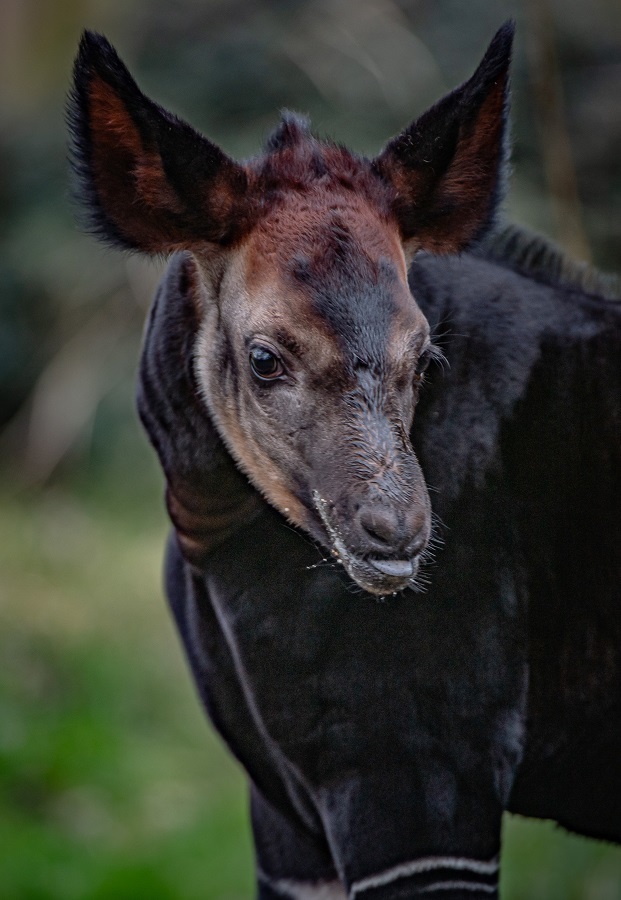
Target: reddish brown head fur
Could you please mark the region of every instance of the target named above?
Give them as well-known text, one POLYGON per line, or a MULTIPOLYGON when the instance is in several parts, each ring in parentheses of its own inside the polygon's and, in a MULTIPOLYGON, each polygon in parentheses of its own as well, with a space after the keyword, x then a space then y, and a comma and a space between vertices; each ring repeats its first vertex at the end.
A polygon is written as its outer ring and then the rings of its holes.
MULTIPOLYGON (((504 159, 507 80, 512 27, 506 25, 496 36, 475 75, 392 141, 376 160, 368 160, 334 144, 315 139, 304 119, 286 113, 262 155, 243 165, 231 160, 216 146, 143 95, 105 38, 85 34, 76 64, 70 111, 74 165, 93 228, 110 243, 151 253, 189 249, 188 285, 197 315, 193 366, 205 409, 239 466, 272 505, 335 552, 356 582, 376 594, 411 584, 430 533, 430 506, 425 483, 409 439, 418 387, 431 352, 428 326, 407 288, 407 258, 416 248, 448 253, 463 248, 488 228, 496 209, 504 159)), ((168 499, 175 523, 183 520, 191 485, 175 486, 168 499)))

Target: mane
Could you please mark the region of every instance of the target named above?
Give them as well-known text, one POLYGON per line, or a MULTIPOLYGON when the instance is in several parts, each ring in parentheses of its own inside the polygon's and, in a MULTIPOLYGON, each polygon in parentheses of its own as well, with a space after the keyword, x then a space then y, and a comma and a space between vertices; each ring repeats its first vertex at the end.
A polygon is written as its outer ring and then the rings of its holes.
POLYGON ((499 263, 549 285, 582 291, 606 300, 621 301, 621 276, 613 274, 604 273, 584 262, 576 261, 551 241, 521 226, 513 224, 498 225, 475 249, 474 254, 499 263))

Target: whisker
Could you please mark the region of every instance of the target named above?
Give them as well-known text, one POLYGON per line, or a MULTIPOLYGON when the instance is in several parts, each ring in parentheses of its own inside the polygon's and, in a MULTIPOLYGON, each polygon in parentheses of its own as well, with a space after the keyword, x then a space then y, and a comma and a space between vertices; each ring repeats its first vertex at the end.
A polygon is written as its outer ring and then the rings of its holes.
POLYGON ((308 571, 317 569, 322 568, 335 568, 334 563, 330 560, 326 558, 322 558, 316 563, 305 566, 305 570, 308 571))
POLYGON ((439 345, 435 343, 431 343, 429 346, 429 352, 432 362, 438 364, 443 372, 450 368, 450 363, 439 345))

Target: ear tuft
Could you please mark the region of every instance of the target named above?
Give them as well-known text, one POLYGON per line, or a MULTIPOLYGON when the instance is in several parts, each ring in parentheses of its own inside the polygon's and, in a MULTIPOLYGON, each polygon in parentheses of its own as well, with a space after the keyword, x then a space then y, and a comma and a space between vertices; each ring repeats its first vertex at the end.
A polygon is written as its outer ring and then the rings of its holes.
POLYGON ((88 30, 83 32, 73 69, 73 79, 67 102, 66 116, 69 133, 69 160, 72 172, 72 194, 81 224, 85 229, 112 245, 125 249, 134 249, 106 213, 96 186, 92 165, 93 150, 90 117, 92 81, 103 69, 108 76, 108 82, 124 82, 134 85, 129 73, 112 46, 103 35, 88 30))
POLYGON ((75 63, 67 113, 70 135, 70 155, 75 181, 75 195, 85 213, 85 225, 102 239, 116 246, 153 253, 165 252, 204 241, 225 243, 235 239, 245 220, 243 208, 247 184, 246 171, 187 124, 153 102, 142 93, 112 46, 105 38, 92 32, 84 32, 75 63))
POLYGON ((442 99, 389 143, 373 164, 379 175, 391 184, 395 192, 394 209, 404 241, 414 247, 435 252, 458 252, 479 240, 492 225, 502 195, 507 160, 508 80, 514 24, 509 20, 497 32, 474 75, 466 82, 442 99))

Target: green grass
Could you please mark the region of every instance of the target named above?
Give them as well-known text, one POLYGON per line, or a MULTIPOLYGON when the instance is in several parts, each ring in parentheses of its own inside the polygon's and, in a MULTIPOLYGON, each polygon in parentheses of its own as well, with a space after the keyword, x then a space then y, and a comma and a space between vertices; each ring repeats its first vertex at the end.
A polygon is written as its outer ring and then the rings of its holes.
MULTIPOLYGON (((7 900, 231 900, 253 897, 252 858, 244 777, 203 719, 162 595, 160 576, 165 523, 160 510, 126 506, 114 495, 103 501, 105 490, 81 500, 59 490, 26 502, 0 499, 0 899, 7 900)), ((503 900, 621 900, 621 850, 570 836, 549 824, 506 819, 503 867, 503 900)))
POLYGON ((104 508, 98 516, 65 496, 51 494, 29 509, 4 502, 0 521, 0 895, 4 899, 136 898, 192 900, 245 898, 252 895, 252 861, 244 778, 208 727, 199 708, 162 595, 160 580, 164 519, 140 527, 135 518, 112 519, 104 508))

